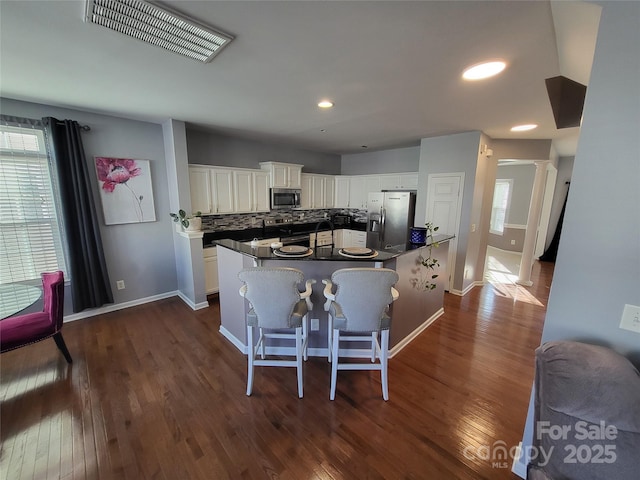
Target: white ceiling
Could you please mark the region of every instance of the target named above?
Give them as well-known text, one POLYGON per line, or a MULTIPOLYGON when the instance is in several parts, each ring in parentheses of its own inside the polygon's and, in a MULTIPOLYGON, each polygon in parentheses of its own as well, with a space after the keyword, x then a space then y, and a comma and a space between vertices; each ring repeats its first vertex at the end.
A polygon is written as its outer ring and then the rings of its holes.
POLYGON ((578 128, 556 130, 544 80, 561 74, 584 83, 588 82, 600 8, 580 2, 514 1, 429 2, 375 1, 226 1, 168 1, 164 5, 237 37, 211 64, 202 64, 82 21, 85 1, 1 1, 0 6, 0 94, 4 97, 157 122, 173 117, 197 128, 336 154, 362 152, 365 144, 370 150, 418 144, 420 138, 480 129, 492 138, 553 139, 559 155, 574 155, 578 128), (459 77, 465 67, 493 57, 505 59, 509 65, 502 75, 482 82, 465 82, 459 77), (541 126, 532 132, 513 134, 510 126, 534 122, 541 126), (336 102, 331 110, 319 110, 315 104, 324 97, 336 102))

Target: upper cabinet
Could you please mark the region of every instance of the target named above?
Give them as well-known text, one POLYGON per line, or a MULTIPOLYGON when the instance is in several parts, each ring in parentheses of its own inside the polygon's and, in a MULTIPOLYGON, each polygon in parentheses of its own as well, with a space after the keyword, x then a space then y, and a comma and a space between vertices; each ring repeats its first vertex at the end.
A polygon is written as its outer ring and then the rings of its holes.
POLYGON ((212 199, 212 213, 221 214, 234 213, 234 178, 232 170, 212 168, 210 172, 211 179, 212 199))
POLYGON ((234 170, 234 213, 249 213, 254 212, 269 211, 270 207, 269 202, 269 184, 270 180, 269 173, 265 171, 241 170, 234 170))
POLYGON ((260 170, 240 169, 231 169, 203 166, 189 166, 189 174, 191 194, 192 211, 199 211, 205 214, 209 213, 217 214, 261 212, 268 212, 270 208, 269 199, 269 193, 270 177, 269 172, 260 170))
POLYGON ((349 203, 350 183, 351 177, 347 176, 335 176, 335 195, 334 208, 349 208, 349 203))
POLYGON ((212 194, 210 178, 210 169, 208 168, 189 167, 189 174, 191 201, 191 208, 193 213, 199 211, 204 214, 212 213, 212 194))
POLYGON ((412 189, 417 189, 418 185, 418 173, 403 173, 401 174, 388 174, 380 175, 380 184, 381 190, 412 189))
POLYGON ((311 174, 303 174, 301 176, 301 209, 311 209, 332 208, 334 204, 334 177, 329 175, 311 174))
POLYGON ((271 187, 276 188, 301 188, 301 174, 303 165, 275 162, 260 162, 260 167, 270 173, 271 179, 271 187))

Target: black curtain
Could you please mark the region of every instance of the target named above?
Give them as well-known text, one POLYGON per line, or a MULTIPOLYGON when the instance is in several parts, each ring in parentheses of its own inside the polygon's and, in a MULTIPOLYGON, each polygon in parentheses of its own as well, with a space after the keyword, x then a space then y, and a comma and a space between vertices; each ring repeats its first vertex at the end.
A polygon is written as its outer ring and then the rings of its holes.
POLYGON ((71 284, 73 311, 78 312, 88 308, 99 307, 107 303, 113 303, 113 296, 108 276, 94 200, 92 193, 89 172, 82 143, 80 125, 75 121, 68 120, 60 121, 52 117, 44 117, 43 121, 58 180, 68 255, 68 268, 71 284))
MULTIPOLYGON (((559 243, 565 211, 568 195, 568 186, 566 195, 556 229, 552 240, 549 246, 545 252, 539 258, 540 261, 555 262, 557 255, 559 243)), ((570 181, 566 183, 569 185, 570 181)))

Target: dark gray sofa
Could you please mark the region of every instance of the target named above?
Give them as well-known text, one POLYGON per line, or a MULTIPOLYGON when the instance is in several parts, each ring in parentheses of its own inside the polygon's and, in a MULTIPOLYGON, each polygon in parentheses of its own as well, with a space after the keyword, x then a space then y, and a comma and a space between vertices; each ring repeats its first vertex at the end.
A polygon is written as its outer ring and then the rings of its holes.
POLYGON ((536 350, 535 399, 534 435, 532 454, 539 454, 529 462, 527 480, 593 480, 597 479, 640 480, 640 374, 628 359, 612 350, 604 347, 569 341, 547 342, 536 350))

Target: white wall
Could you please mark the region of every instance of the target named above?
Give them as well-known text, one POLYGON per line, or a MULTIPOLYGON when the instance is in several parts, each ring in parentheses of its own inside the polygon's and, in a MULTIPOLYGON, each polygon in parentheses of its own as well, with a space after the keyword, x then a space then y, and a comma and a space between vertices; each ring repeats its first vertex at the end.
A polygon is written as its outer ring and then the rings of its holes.
MULTIPOLYGON (((177 287, 175 259, 172 235, 173 225, 169 216, 168 184, 163 141, 163 133, 160 125, 87 112, 1 98, 0 105, 2 114, 37 119, 50 115, 59 119, 70 119, 91 127, 91 131, 81 134, 90 173, 95 171, 94 156, 125 157, 150 160, 151 174, 153 185, 155 212, 157 221, 138 224, 105 225, 101 207, 97 177, 92 176, 92 186, 101 224, 100 228, 109 276, 116 304, 127 302, 175 291, 177 287), (116 290, 116 280, 125 280, 126 290, 116 290)), ((66 301, 65 314, 72 313, 70 302, 66 301)))
MULTIPOLYGON (((628 356, 640 366, 640 334, 618 329, 624 304, 640 305, 640 171, 640 57, 640 2, 602 2, 602 12, 590 83, 588 87, 579 142, 574 164, 571 185, 542 338, 542 342, 560 339, 568 339, 609 346, 628 356)), ((533 405, 530 405, 523 441, 525 447, 531 444, 533 428, 533 405)), ((518 471, 523 472, 524 466, 519 464, 518 471)))

